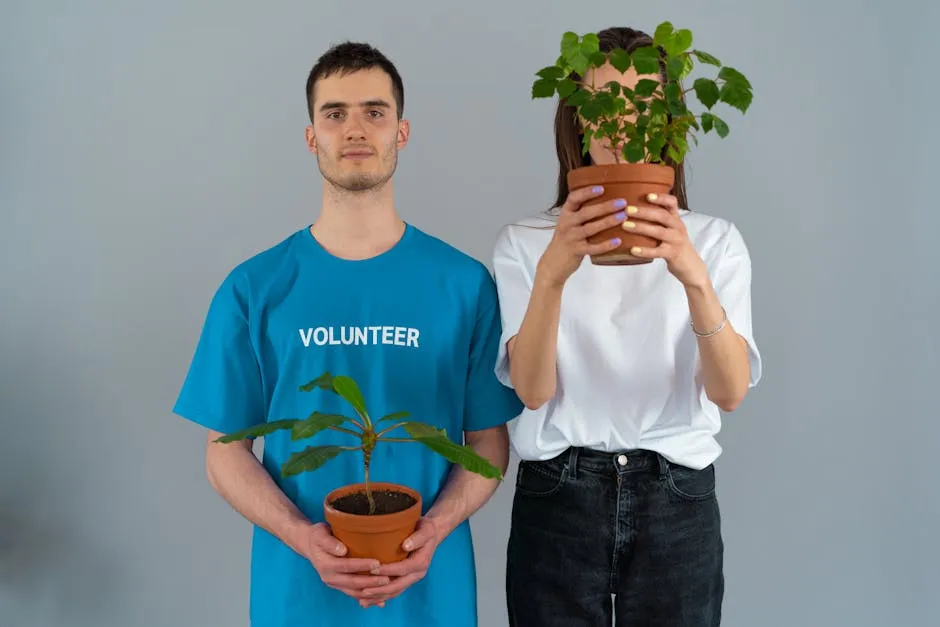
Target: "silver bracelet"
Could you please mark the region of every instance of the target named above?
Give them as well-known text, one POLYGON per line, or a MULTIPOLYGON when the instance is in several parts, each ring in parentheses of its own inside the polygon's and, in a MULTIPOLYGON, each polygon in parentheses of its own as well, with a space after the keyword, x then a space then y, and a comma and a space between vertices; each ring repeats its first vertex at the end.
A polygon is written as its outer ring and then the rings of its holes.
POLYGON ((696 330, 692 321, 690 321, 690 326, 697 337, 709 337, 714 335, 720 332, 725 326, 728 320, 726 310, 722 307, 723 314, 723 318, 720 324, 713 330, 709 332, 703 333, 696 330))

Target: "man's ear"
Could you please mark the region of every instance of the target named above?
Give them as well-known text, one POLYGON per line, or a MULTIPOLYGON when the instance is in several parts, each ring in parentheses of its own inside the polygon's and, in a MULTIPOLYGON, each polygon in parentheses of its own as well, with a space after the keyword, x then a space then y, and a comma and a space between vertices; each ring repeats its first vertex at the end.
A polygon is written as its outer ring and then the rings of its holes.
POLYGON ((399 150, 403 149, 407 144, 410 138, 410 124, 408 120, 404 119, 399 121, 398 130, 398 140, 397 142, 399 150))
POLYGON ((306 126, 305 133, 305 137, 308 149, 311 153, 316 154, 316 142, 314 130, 312 126, 306 126))

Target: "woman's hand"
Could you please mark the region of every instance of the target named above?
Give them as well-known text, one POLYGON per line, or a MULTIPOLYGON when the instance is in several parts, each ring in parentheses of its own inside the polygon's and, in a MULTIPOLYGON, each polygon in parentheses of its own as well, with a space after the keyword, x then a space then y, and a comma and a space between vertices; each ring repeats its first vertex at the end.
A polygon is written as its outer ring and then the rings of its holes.
POLYGON ((684 223, 679 215, 677 197, 666 194, 650 194, 648 199, 653 206, 629 207, 627 218, 622 225, 625 231, 638 233, 661 241, 660 245, 654 248, 632 248, 631 253, 637 256, 650 259, 661 258, 665 260, 668 269, 685 287, 701 287, 710 280, 708 274, 706 265, 690 240, 684 223), (635 218, 645 222, 635 222, 630 218, 635 218))
POLYGON ((627 203, 622 199, 590 204, 584 204, 591 199, 603 193, 603 189, 598 186, 580 188, 571 192, 562 206, 557 226, 551 241, 539 261, 537 274, 556 287, 561 287, 578 268, 586 255, 594 255, 610 251, 620 245, 620 239, 616 238, 595 244, 589 243, 588 238, 606 229, 617 226, 623 222, 626 216, 624 209, 627 203))

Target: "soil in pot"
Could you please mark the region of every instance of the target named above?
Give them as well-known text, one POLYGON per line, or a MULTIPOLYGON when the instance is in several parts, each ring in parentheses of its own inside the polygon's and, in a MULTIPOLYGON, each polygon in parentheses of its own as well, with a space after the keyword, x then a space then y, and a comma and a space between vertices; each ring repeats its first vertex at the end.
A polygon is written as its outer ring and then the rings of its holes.
MULTIPOLYGON (((591 199, 591 203, 611 201, 618 198, 624 198, 629 205, 649 204, 647 197, 649 193, 666 194, 671 193, 675 180, 675 170, 668 165, 644 163, 617 163, 619 164, 585 166, 571 170, 566 177, 570 190, 588 186, 599 185, 604 186, 604 192, 601 196, 591 199)), ((619 226, 602 231, 588 239, 592 243, 599 243, 618 237, 622 240, 620 246, 612 251, 591 257, 592 264, 617 266, 646 264, 653 260, 635 257, 630 251, 632 247, 652 248, 658 246, 659 241, 630 231, 619 226)), ((641 222, 628 215, 627 220, 641 222)))
POLYGON ((375 513, 369 515, 369 506, 364 483, 342 486, 328 494, 324 502, 324 513, 333 535, 348 547, 347 557, 361 557, 378 559, 382 564, 403 560, 408 554, 401 546, 402 542, 414 532, 422 512, 422 502, 420 494, 411 488, 396 484, 375 482, 370 485, 376 505, 375 513))
MULTIPOLYGON (((371 515, 384 515, 404 511, 416 503, 415 498, 409 494, 396 490, 385 489, 387 490, 373 490, 373 497, 375 508, 371 515)), ((364 491, 350 493, 338 498, 331 503, 332 507, 341 512, 363 516, 370 515, 370 506, 366 492, 364 491)))

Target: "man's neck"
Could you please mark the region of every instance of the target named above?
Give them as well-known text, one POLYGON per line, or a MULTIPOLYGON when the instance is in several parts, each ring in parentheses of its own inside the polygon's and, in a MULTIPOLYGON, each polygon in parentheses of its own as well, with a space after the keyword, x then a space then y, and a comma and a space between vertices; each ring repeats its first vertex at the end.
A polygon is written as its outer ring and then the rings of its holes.
POLYGON ((356 260, 369 258, 385 252, 394 246, 402 237, 405 227, 394 206, 392 186, 390 181, 385 185, 373 191, 354 193, 335 189, 328 183, 324 183, 321 213, 311 227, 311 233, 326 250, 337 257, 356 260))

